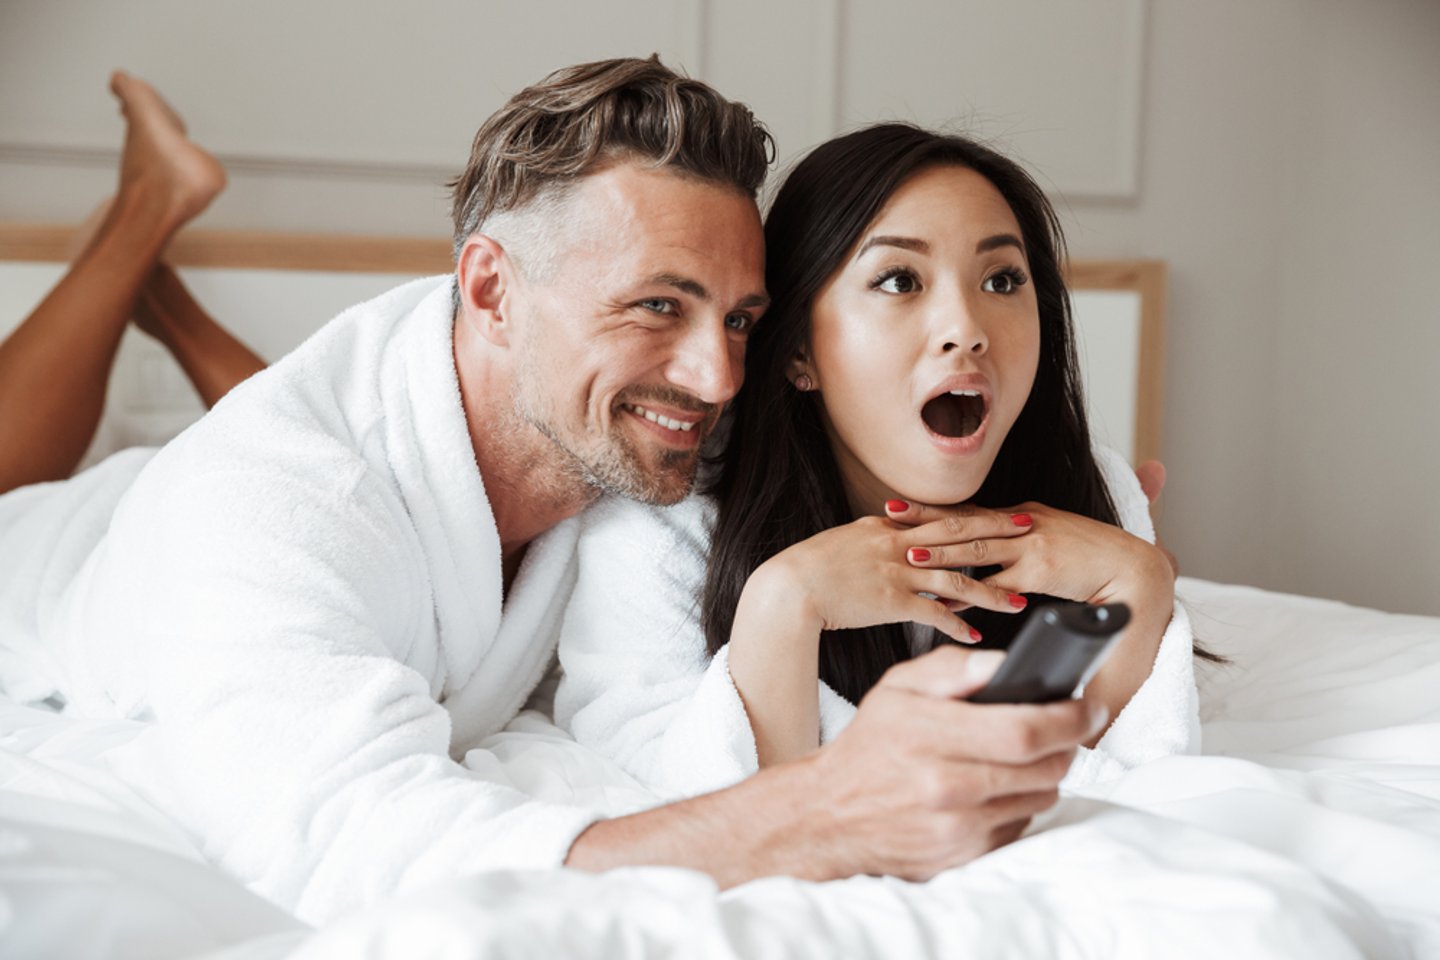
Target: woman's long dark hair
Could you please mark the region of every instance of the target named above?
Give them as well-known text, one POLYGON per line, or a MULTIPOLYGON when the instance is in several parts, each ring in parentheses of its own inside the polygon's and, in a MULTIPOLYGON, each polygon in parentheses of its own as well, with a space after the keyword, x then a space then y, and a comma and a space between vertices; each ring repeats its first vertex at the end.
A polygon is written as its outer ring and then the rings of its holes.
MULTIPOLYGON (((1062 275, 1064 240, 1057 218, 1042 190, 1017 163, 967 138, 931 132, 908 124, 890 123, 868 127, 825 143, 806 156, 787 177, 766 219, 767 286, 773 302, 747 344, 745 384, 731 405, 729 438, 707 492, 719 500, 701 619, 712 655, 728 642, 741 591, 754 570, 773 555, 824 530, 853 521, 816 395, 798 392, 786 377, 789 361, 808 347, 812 303, 895 191, 921 170, 946 164, 971 169, 988 179, 1007 201, 1019 224, 1038 303, 1041 353, 1033 388, 973 503, 999 508, 1031 500, 1118 526, 1118 517, 1093 454, 1076 358, 1069 299, 1062 275)), ((852 702, 858 702, 890 666, 911 656, 902 626, 893 624, 824 633, 820 649, 820 678, 852 702)), ((964 618, 983 633, 986 646, 1007 646, 1022 618, 971 609, 964 618)))

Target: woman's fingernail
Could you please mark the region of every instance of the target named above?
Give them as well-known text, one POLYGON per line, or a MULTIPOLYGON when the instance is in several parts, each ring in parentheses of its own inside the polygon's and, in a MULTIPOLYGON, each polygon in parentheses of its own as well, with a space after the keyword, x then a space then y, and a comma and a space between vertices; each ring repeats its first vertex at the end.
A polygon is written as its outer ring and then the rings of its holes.
POLYGON ((1008 599, 1011 606, 1017 609, 1024 609, 1027 605, 1028 601, 1024 596, 1016 594, 1009 594, 1008 599))
POLYGON ((1017 514, 1011 516, 1012 521, 1016 526, 1023 527, 1030 527, 1033 523, 1033 519, 1031 515, 1023 513, 1017 514))
POLYGON ((931 555, 929 550, 922 548, 912 548, 909 550, 910 558, 913 562, 926 562, 930 559, 931 555))
POLYGON ((889 512, 894 513, 901 513, 907 511, 909 507, 909 503, 904 500, 893 499, 886 502, 886 507, 889 512))
POLYGON ((982 638, 981 632, 970 626, 969 630, 969 634, 973 642, 979 642, 982 638))

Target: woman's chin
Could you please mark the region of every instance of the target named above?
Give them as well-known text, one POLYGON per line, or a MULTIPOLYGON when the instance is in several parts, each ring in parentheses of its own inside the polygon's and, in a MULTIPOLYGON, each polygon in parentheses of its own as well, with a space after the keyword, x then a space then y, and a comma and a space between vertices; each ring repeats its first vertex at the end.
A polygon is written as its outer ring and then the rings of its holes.
POLYGON ((961 484, 953 482, 933 485, 912 485, 894 487, 901 498, 909 501, 937 506, 946 506, 960 504, 973 498, 982 484, 983 478, 972 483, 961 484))

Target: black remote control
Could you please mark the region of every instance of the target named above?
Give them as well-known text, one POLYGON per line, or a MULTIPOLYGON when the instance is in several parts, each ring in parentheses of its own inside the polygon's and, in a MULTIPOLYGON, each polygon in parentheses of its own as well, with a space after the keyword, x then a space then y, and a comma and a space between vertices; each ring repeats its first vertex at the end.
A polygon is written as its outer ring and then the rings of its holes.
POLYGON ((1061 603, 1041 607, 1031 615, 1009 648, 1006 659, 988 684, 966 699, 976 703, 1048 703, 1070 698, 1099 668, 1118 634, 1130 620, 1130 609, 1123 603, 1094 606, 1082 603, 1061 603))

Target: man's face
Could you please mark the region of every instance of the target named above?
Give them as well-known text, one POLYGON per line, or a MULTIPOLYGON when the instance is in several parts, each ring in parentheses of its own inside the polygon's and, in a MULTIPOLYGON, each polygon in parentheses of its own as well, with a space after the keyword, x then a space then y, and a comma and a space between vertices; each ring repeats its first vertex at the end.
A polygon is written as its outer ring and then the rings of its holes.
POLYGON ((633 164, 621 164, 584 178, 564 207, 565 223, 550 228, 556 240, 552 267, 540 278, 520 278, 505 301, 516 360, 516 410, 521 419, 551 441, 584 483, 650 503, 669 504, 682 499, 693 485, 701 443, 741 384, 746 339, 765 307, 763 236, 757 208, 750 198, 731 188, 633 164))

